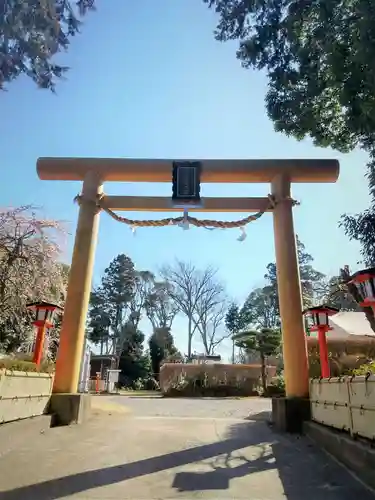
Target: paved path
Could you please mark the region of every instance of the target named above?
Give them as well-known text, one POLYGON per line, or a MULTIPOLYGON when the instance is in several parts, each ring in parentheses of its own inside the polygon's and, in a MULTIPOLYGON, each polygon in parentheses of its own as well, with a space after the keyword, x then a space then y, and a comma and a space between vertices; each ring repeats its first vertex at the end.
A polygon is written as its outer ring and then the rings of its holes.
POLYGON ((265 421, 270 411, 270 402, 262 399, 185 399, 173 400, 153 398, 132 398, 120 396, 94 398, 95 415, 87 425, 53 429, 5 454, 0 460, 0 500, 110 499, 122 500, 193 499, 238 500, 242 499, 261 500, 351 500, 357 498, 369 500, 375 497, 347 472, 303 438, 282 436, 273 432, 265 421))

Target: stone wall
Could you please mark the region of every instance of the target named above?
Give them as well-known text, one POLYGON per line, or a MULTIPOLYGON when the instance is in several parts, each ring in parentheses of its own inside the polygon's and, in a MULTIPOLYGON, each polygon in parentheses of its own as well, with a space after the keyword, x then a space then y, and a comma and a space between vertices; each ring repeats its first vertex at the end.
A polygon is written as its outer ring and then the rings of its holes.
POLYGON ((29 372, 14 371, 2 369, 0 372, 0 424, 13 421, 42 415, 47 412, 49 402, 52 390, 54 375, 45 373, 29 372))
POLYGON ((367 377, 363 376, 345 377, 324 379, 314 379, 310 380, 310 392, 311 412, 312 420, 327 426, 333 427, 342 431, 346 431, 353 436, 359 436, 374 441, 375 437, 375 375, 371 375, 367 377))

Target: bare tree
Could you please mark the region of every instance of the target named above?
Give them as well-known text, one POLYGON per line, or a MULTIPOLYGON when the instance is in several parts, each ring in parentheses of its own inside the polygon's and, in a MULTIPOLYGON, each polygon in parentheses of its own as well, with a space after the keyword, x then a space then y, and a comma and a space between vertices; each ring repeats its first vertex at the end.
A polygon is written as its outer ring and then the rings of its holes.
POLYGON ((171 298, 169 292, 169 285, 165 282, 154 282, 154 285, 147 297, 145 304, 146 315, 150 321, 154 331, 158 329, 170 329, 173 321, 178 311, 178 308, 175 303, 171 298))
POLYGON ((211 267, 209 267, 202 271, 198 269, 192 264, 176 260, 175 265, 165 266, 161 271, 162 278, 169 284, 168 293, 170 297, 174 302, 179 311, 187 317, 188 323, 188 346, 187 355, 190 360, 192 351, 192 340, 194 335, 197 330, 207 339, 207 346, 212 345, 216 342, 213 338, 216 338, 220 315, 218 308, 218 301, 212 289, 213 285, 217 286, 217 270, 211 267), (204 308, 210 307, 211 314, 204 315, 204 308), (216 320, 213 313, 215 307, 216 313, 216 320), (214 334, 212 338, 212 330, 214 330, 214 334))
POLYGON ((129 304, 129 320, 136 329, 138 326, 142 316, 142 312, 144 311, 149 296, 154 286, 155 281, 155 277, 153 273, 149 271, 136 271, 135 276, 134 289, 132 297, 129 304))
POLYGON ((225 339, 230 337, 232 333, 225 329, 224 321, 228 305, 224 285, 217 279, 216 272, 206 283, 197 301, 193 317, 193 321, 196 328, 200 335, 205 351, 206 356, 214 353, 216 347, 225 339))
POLYGON ((240 348, 239 348, 237 353, 233 358, 233 364, 245 364, 249 363, 249 356, 244 349, 240 348))

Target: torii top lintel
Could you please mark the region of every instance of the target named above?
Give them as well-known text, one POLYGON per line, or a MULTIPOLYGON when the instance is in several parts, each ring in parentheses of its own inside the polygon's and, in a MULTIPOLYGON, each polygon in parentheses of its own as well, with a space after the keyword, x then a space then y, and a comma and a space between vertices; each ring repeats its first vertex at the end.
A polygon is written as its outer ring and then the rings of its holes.
POLYGON ((149 182, 171 182, 173 161, 200 161, 202 166, 201 181, 209 183, 269 183, 278 175, 285 174, 292 183, 331 183, 336 182, 339 176, 339 161, 331 159, 227 159, 218 160, 214 159, 196 160, 140 159, 116 158, 64 158, 42 157, 37 160, 37 171, 40 179, 45 180, 75 181, 84 179, 88 172, 95 172, 102 181, 149 182))

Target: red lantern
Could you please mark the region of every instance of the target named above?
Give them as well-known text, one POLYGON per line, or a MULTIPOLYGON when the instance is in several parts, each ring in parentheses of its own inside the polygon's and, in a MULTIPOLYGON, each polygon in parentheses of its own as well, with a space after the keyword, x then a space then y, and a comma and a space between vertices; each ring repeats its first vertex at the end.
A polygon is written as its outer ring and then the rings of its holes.
POLYGON ((332 329, 329 324, 329 316, 333 315, 339 312, 339 309, 324 305, 313 307, 304 310, 303 315, 311 318, 313 323, 309 330, 314 331, 318 331, 318 336, 319 350, 321 369, 321 376, 324 378, 330 378, 330 371, 328 357, 328 352, 326 338, 326 332, 332 329))
POLYGON ((27 304, 26 308, 33 313, 33 325, 37 327, 37 334, 34 353, 33 357, 33 361, 36 365, 40 365, 42 359, 44 342, 46 331, 47 328, 51 328, 53 326, 56 312, 62 310, 62 308, 55 304, 41 301, 27 304))
POLYGON ((361 300, 360 306, 365 307, 370 307, 375 308, 375 268, 369 268, 364 270, 359 271, 352 275, 350 283, 352 283, 356 286, 360 296, 361 300))

